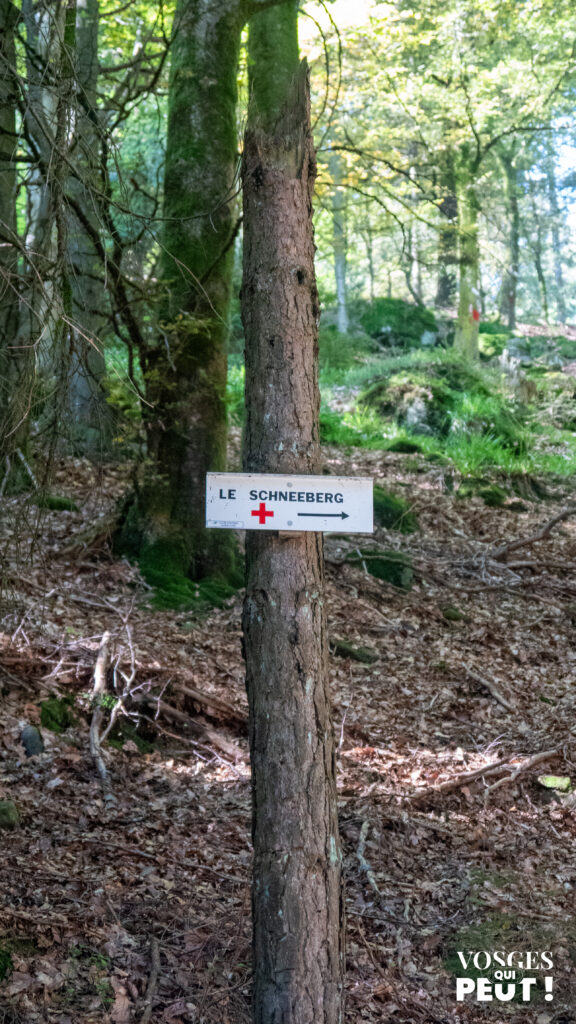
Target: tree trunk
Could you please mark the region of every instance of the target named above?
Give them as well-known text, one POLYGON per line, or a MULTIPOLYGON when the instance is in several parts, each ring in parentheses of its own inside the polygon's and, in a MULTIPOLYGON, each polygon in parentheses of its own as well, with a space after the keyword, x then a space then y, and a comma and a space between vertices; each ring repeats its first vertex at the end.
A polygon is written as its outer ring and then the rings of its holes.
POLYGON ((457 243, 458 239, 458 203, 456 193, 456 183, 453 156, 449 150, 442 158, 440 172, 442 196, 438 205, 441 216, 438 232, 438 274, 435 304, 438 308, 452 307, 455 303, 457 290, 456 268, 458 261, 457 243))
MULTIPOLYGON (((340 878, 341 856, 338 836, 334 746, 328 685, 322 535, 296 532, 287 537, 249 531, 247 538, 247 588, 243 615, 252 767, 254 866, 253 888, 254 1024, 338 1024, 342 1018, 343 951, 340 878)), ((244 210, 244 269, 242 298, 246 345, 246 389, 247 411, 244 465, 246 472, 311 473, 319 472, 317 347, 318 299, 315 282, 312 199, 315 165, 310 125, 307 73, 304 65, 287 90, 278 119, 252 114, 246 135, 243 164, 244 210)), ((258 35, 251 30, 252 57, 257 58, 258 35)), ((264 32, 268 15, 259 15, 258 32, 264 32)))
POLYGON ((157 342, 140 352, 149 405, 144 410, 149 456, 120 544, 130 553, 140 554, 143 567, 158 561, 194 579, 231 573, 234 559, 233 536, 225 538, 205 528, 205 473, 226 469, 227 416, 226 411, 227 337, 235 237, 239 224, 234 196, 237 159, 237 128, 236 124, 237 66, 243 17, 236 0, 177 0, 171 51, 162 249, 160 274, 164 290, 157 342))
POLYGON ((454 347, 464 358, 472 360, 478 358, 478 343, 480 312, 479 307, 479 272, 478 203, 473 184, 467 183, 458 194, 459 228, 459 302, 454 347))
POLYGON ((112 432, 112 418, 103 385, 106 370, 103 343, 107 322, 107 303, 103 277, 104 270, 84 221, 88 222, 90 233, 98 237, 100 228, 98 212, 101 204, 97 191, 104 188, 100 179, 101 141, 97 105, 99 0, 78 0, 76 23, 76 51, 75 74, 77 86, 74 139, 70 151, 75 170, 66 183, 67 196, 72 202, 67 208, 67 252, 70 279, 72 323, 69 334, 70 360, 67 406, 70 424, 67 434, 74 450, 81 454, 94 454, 105 451, 110 447, 112 432))
POLYGON ((332 196, 332 217, 334 268, 337 302, 337 327, 339 332, 346 333, 349 329, 349 321, 347 295, 347 200, 344 190, 339 186, 342 180, 343 172, 342 159, 338 153, 332 153, 329 160, 329 167, 334 185, 334 190, 332 196))
POLYGON ((562 251, 562 234, 561 230, 562 220, 557 191, 553 141, 547 137, 546 144, 546 173, 548 189, 548 196, 551 214, 552 254, 554 273, 554 279, 556 295, 557 315, 559 321, 565 324, 567 317, 567 311, 564 293, 564 286, 562 251))
POLYGON ((511 156, 506 153, 500 153, 500 160, 504 170, 506 181, 506 192, 508 203, 510 221, 509 228, 509 244, 508 263, 502 284, 500 307, 500 314, 505 320, 509 329, 513 330, 516 325, 516 303, 519 272, 520 228, 520 218, 518 194, 518 173, 511 156))
POLYGON ((19 421, 24 414, 25 405, 21 408, 15 398, 14 389, 18 376, 17 339, 19 303, 18 264, 18 240, 16 232, 16 195, 17 169, 15 159, 17 144, 15 113, 17 97, 16 84, 16 60, 14 35, 18 14, 10 0, 0 0, 0 459, 0 480, 5 488, 10 468, 10 459, 18 445, 16 436, 19 421))

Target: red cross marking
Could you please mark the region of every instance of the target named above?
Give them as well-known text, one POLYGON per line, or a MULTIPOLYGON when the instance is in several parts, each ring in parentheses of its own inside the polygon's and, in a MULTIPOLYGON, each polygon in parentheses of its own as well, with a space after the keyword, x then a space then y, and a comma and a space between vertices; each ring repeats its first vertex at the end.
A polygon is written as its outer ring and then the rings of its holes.
POLYGON ((266 517, 270 516, 273 517, 275 512, 266 510, 265 503, 261 501, 259 508, 251 511, 251 516, 259 516, 259 525, 266 525, 266 517))

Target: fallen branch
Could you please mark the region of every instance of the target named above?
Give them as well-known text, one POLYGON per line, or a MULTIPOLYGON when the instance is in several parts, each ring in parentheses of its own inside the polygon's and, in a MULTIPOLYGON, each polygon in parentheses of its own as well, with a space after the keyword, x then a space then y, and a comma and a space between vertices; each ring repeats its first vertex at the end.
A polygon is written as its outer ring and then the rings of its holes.
POLYGON ((546 539, 555 525, 565 520, 576 513, 576 506, 572 505, 558 513, 540 528, 537 532, 526 538, 520 538, 503 545, 490 553, 490 557, 497 561, 505 561, 508 554, 522 547, 528 546, 540 540, 546 539))
POLYGON ((406 798, 410 800, 420 799, 453 791, 481 778, 500 774, 508 770, 512 770, 513 774, 496 784, 488 788, 488 792, 508 782, 513 780, 521 774, 540 762, 559 756, 560 751, 556 749, 539 752, 518 765, 511 763, 509 757, 448 780, 436 786, 418 790, 406 798))
POLYGON ((516 778, 537 764, 560 755, 560 751, 556 749, 551 749, 534 755, 526 760, 514 770, 512 774, 504 778, 499 780, 488 787, 485 794, 485 799, 489 793, 498 788, 516 780, 516 778))
POLYGON ((102 787, 106 794, 110 794, 110 781, 101 750, 101 742, 100 737, 102 724, 104 716, 102 699, 106 691, 106 676, 109 660, 109 647, 110 635, 107 631, 103 634, 95 665, 93 677, 94 681, 92 695, 94 706, 90 727, 90 734, 89 739, 91 755, 102 783, 102 787))
POLYGON ((365 847, 369 826, 369 822, 366 820, 362 823, 357 851, 357 857, 362 871, 364 871, 368 879, 369 883, 378 896, 383 897, 375 880, 373 871, 369 863, 364 856, 365 847))
POLYGON ((150 941, 151 957, 151 969, 144 999, 144 1009, 140 1020, 141 1024, 149 1024, 151 1019, 153 1002, 157 987, 160 970, 160 952, 158 940, 153 935, 150 941))
POLYGON ((498 761, 466 773, 461 774, 455 778, 447 780, 439 785, 420 789, 407 796, 407 799, 412 800, 424 798, 453 791, 484 776, 489 776, 495 774, 508 767, 511 767, 508 758, 504 758, 498 761))
POLYGON ((512 712, 517 710, 514 705, 505 698, 491 681, 480 675, 468 668, 465 669, 467 675, 472 679, 487 689, 493 698, 500 703, 503 707, 512 712))

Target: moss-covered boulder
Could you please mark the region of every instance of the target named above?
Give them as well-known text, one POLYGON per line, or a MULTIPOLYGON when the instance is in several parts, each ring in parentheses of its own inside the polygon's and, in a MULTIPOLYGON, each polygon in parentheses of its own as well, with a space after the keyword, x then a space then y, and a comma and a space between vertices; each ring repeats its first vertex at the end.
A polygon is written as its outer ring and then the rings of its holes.
POLYGON ((438 326, 434 313, 425 307, 394 298, 381 297, 376 299, 371 303, 358 303, 355 311, 363 330, 381 343, 391 347, 416 348, 428 344, 434 344, 438 335, 438 326))
POLYGON ((417 529, 417 522, 416 517, 408 501, 375 484, 374 489, 374 520, 377 526, 407 534, 412 533, 417 529))
POLYGON ((346 561, 366 569, 370 574, 379 579, 392 584, 400 589, 409 590, 412 585, 414 576, 411 556, 405 552, 367 548, 363 548, 347 554, 346 561))
POLYGON ((345 639, 335 640, 330 642, 330 648, 332 652, 336 657, 347 658, 366 664, 372 664, 379 660, 378 652, 372 648, 364 646, 358 646, 345 639))
POLYGON ((0 800, 0 829, 14 829, 20 824, 20 818, 17 808, 13 801, 9 800, 0 800))

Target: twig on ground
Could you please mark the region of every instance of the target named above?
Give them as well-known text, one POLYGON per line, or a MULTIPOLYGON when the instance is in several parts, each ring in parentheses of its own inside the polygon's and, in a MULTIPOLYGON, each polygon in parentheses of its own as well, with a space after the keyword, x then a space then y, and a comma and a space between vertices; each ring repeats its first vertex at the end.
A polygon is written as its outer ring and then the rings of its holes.
POLYGON ((407 800, 413 800, 453 791, 484 776, 489 776, 498 773, 510 765, 509 758, 503 758, 495 762, 445 781, 436 786, 422 788, 407 796, 407 800))
POLYGON ((537 764, 555 757, 559 756, 560 751, 556 749, 551 749, 536 754, 528 758, 520 765, 516 767, 512 774, 500 779, 488 787, 485 794, 485 798, 493 791, 516 780, 522 774, 537 764))
POLYGON ((150 940, 151 960, 151 969, 144 999, 144 1009, 140 1020, 140 1024, 149 1024, 152 1013, 153 1002, 157 987, 160 970, 160 950, 158 940, 153 935, 150 940))
POLYGON ((576 505, 572 505, 558 513, 544 524, 537 532, 526 538, 520 538, 502 545, 490 553, 490 557, 497 561, 505 561, 508 554, 522 547, 528 546, 540 540, 546 539, 555 525, 565 520, 576 513, 576 505))
POLYGON ((487 689, 494 699, 500 703, 503 707, 512 712, 517 710, 515 706, 505 698, 491 681, 468 668, 465 669, 467 675, 472 679, 487 689))
POLYGON ((369 863, 364 856, 365 846, 369 828, 369 823, 366 819, 361 826, 359 841, 356 855, 360 865, 361 870, 365 872, 371 886, 378 896, 383 897, 375 880, 373 871, 369 863))
POLYGON ((104 714, 103 710, 102 699, 106 691, 106 676, 108 665, 110 635, 108 631, 103 634, 94 669, 94 679, 92 695, 94 706, 90 728, 90 752, 100 778, 103 790, 108 794, 110 793, 110 783, 108 773, 102 756, 100 735, 104 714))

